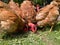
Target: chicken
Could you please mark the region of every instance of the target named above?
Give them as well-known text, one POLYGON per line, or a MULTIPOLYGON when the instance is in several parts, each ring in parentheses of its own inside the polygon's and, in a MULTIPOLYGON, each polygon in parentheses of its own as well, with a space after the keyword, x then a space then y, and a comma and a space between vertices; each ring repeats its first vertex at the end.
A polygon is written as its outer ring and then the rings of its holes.
POLYGON ((36 20, 39 21, 40 21, 46 18, 51 8, 52 9, 55 5, 50 4, 40 9, 39 12, 37 12, 36 20))
POLYGON ((24 0, 20 7, 21 11, 22 11, 21 16, 25 21, 30 28, 30 30, 33 30, 31 31, 36 32, 36 25, 33 23, 35 19, 36 13, 35 8, 34 10, 34 6, 30 0, 24 0))
MULTIPOLYGON (((19 24, 19 21, 23 26, 22 22, 24 21, 18 19, 18 16, 10 9, 8 5, 0 1, 0 29, 5 31, 9 33, 11 33, 16 32, 19 24)), ((20 24, 21 27, 19 28, 23 29, 23 28, 20 24)))
MULTIPOLYGON (((15 13, 18 16, 19 20, 22 20, 22 21, 20 21, 20 24, 19 24, 21 27, 24 27, 25 24, 25 21, 23 20, 23 18, 21 18, 21 14, 22 13, 18 5, 13 0, 10 0, 9 4, 8 4, 12 11, 15 12, 15 13), (23 21, 23 22, 22 21, 23 21)), ((20 28, 20 27, 19 27, 20 28)), ((19 30, 20 30, 20 29, 19 30)))
MULTIPOLYGON (((37 22, 37 26, 43 26, 50 25, 51 27, 50 32, 52 30, 53 26, 56 22, 59 15, 59 10, 58 12, 59 9, 57 3, 55 1, 51 2, 52 5, 56 5, 54 7, 50 9, 46 17, 44 17, 46 18, 37 22)), ((47 7, 46 9, 48 9, 47 7)), ((50 6, 49 5, 49 7, 50 7, 50 6)), ((43 11, 43 13, 44 13, 44 12, 43 11)), ((44 15, 43 14, 43 16, 44 16, 44 15)), ((41 18, 41 17, 40 16, 40 18, 41 18)))

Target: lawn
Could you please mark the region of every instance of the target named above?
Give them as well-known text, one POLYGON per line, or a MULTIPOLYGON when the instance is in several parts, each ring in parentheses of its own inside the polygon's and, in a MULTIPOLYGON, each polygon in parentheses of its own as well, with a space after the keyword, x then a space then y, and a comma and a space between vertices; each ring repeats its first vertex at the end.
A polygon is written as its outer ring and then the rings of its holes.
MULTIPOLYGON (((22 34, 15 34, 14 36, 4 35, 2 40, 1 38, 0 41, 0 45, 60 45, 60 24, 57 24, 53 30, 55 31, 49 32, 50 27, 49 29, 49 27, 45 29, 47 30, 44 31, 38 30, 38 34, 34 34, 34 33, 30 31, 30 32, 22 34)), ((1 37, 1 36, 0 35, 0 37, 1 37)))

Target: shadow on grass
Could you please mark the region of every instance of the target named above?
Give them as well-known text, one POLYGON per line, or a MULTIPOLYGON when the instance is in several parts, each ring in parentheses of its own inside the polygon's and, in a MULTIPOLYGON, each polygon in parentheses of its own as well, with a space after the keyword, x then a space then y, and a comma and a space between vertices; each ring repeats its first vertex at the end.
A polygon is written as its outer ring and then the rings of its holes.
MULTIPOLYGON (((17 38, 27 38, 30 32, 16 32, 18 33, 6 34, 2 37, 4 40, 11 40, 17 38)), ((40 29, 39 26, 37 31, 43 31, 41 32, 49 31, 50 30, 50 26, 46 26, 48 27, 43 28, 45 27, 41 28, 40 29)), ((60 24, 56 24, 58 25, 55 25, 52 31, 59 31, 60 29, 60 24)))
POLYGON ((16 32, 18 33, 6 34, 8 33, 4 34, 4 37, 3 35, 2 39, 7 40, 11 40, 17 38, 27 38, 29 34, 29 32, 16 32))
MULTIPOLYGON (((40 28, 42 27, 38 27, 38 31, 43 31, 41 32, 49 31, 51 27, 52 26, 46 26, 44 27, 40 28)), ((60 31, 60 23, 58 24, 57 24, 53 27, 52 31, 60 31)))
POLYGON ((60 31, 60 24, 56 24, 53 31, 60 31))

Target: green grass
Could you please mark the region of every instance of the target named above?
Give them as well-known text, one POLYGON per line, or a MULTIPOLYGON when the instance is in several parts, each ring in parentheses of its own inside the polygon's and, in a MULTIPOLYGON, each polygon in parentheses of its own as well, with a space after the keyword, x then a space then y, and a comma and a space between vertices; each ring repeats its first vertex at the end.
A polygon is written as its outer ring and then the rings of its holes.
MULTIPOLYGON (((0 45, 60 45, 60 24, 57 24, 54 29, 54 31, 50 32, 49 31, 50 28, 49 27, 45 29, 47 30, 45 31, 38 30, 38 34, 34 34, 34 33, 30 31, 30 32, 23 34, 18 34, 13 36, 5 35, 4 34, 4 39, 0 39, 0 45)), ((0 37, 1 37, 1 36, 0 35, 0 37)))

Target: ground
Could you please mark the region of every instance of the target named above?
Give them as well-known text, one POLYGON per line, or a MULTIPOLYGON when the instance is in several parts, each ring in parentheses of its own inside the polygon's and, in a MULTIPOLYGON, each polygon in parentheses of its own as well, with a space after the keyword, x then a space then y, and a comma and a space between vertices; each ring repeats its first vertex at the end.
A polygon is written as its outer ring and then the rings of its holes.
MULTIPOLYGON (((31 31, 27 33, 21 34, 15 34, 14 36, 4 35, 2 40, 1 38, 0 41, 0 45, 60 45, 60 24, 57 24, 54 28, 52 32, 49 32, 49 28, 50 30, 49 26, 48 29, 47 27, 45 31, 38 30, 38 32, 39 33, 35 34, 32 32, 31 31)), ((0 37, 2 36, 0 33, 1 36, 0 37)))

